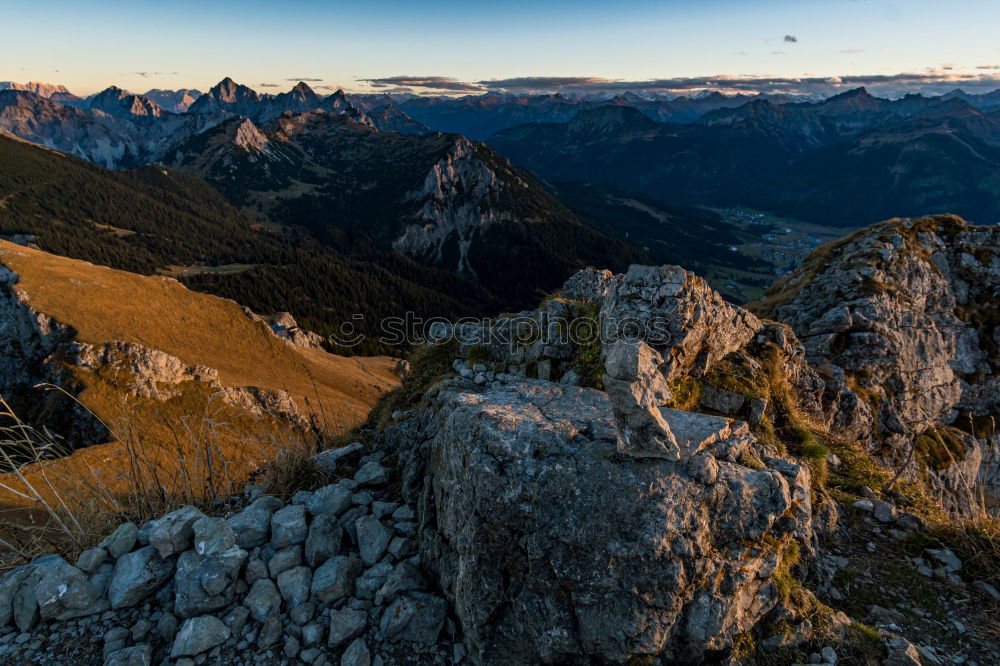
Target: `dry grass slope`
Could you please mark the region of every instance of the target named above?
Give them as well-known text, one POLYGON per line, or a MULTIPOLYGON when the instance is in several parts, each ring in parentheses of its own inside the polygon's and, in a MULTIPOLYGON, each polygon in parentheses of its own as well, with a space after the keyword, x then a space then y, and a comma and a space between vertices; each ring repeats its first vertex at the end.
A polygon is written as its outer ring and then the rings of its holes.
MULTIPOLYGON (((179 385, 168 400, 144 398, 127 393, 128 378, 109 371, 71 370, 82 388, 75 398, 105 423, 111 435, 108 442, 68 453, 73 444, 19 426, 13 414, 0 414, 0 425, 13 426, 0 433, 0 442, 38 451, 38 457, 49 459, 22 467, 19 473, 0 474, 0 537, 24 551, 67 547, 64 538, 78 544, 105 531, 107 523, 153 516, 180 503, 202 503, 240 490, 250 477, 277 460, 305 458, 324 436, 347 431, 362 421, 379 398, 398 384, 392 357, 340 357, 318 350, 296 348, 273 336, 265 324, 248 319, 236 303, 189 290, 171 278, 142 276, 65 258, 0 241, 0 262, 19 275, 18 285, 34 308, 73 328, 78 341, 95 344, 119 340, 135 343, 173 355, 190 365, 202 365, 217 369, 224 387, 250 386, 289 392, 299 409, 315 420, 320 432, 305 432, 269 415, 254 414, 223 401, 211 384, 191 381, 179 385)), ((60 401, 69 409, 73 398, 66 394, 60 401)))

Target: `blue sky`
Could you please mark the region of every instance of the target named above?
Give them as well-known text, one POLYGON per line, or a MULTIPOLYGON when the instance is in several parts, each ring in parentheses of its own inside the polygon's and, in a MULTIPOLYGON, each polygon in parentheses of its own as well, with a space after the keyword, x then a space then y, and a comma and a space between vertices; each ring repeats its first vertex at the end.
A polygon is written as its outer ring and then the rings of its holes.
MULTIPOLYGON (((466 83, 525 77, 592 77, 617 81, 719 76, 802 77, 864 76, 915 73, 948 83, 959 76, 1000 77, 1000 43, 995 34, 1000 21, 1000 2, 989 0, 844 0, 752 1, 716 0, 604 2, 394 2, 266 2, 249 1, 193 2, 0 0, 0 80, 61 82, 79 94, 89 94, 112 84, 139 92, 152 87, 205 89, 226 75, 264 91, 278 92, 304 77, 313 85, 371 90, 369 81, 404 76, 445 77, 466 83)), ((434 92, 435 87, 410 88, 418 92, 434 92)), ((539 78, 539 86, 552 89, 552 83, 539 78)))

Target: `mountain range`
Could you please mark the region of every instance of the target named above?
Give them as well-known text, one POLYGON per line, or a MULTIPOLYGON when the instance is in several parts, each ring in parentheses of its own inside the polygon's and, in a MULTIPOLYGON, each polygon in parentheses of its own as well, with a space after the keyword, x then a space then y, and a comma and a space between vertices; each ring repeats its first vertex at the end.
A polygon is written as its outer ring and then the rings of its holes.
POLYGON ((225 80, 199 98, 201 111, 174 114, 144 98, 113 89, 93 98, 90 110, 68 107, 23 91, 0 92, 0 120, 7 133, 56 149, 82 154, 102 166, 135 167, 134 171, 111 171, 12 139, 3 139, 3 164, 11 164, 1 196, 0 233, 30 235, 42 249, 140 272, 174 271, 190 286, 230 297, 259 311, 290 310, 313 330, 325 335, 359 312, 374 331, 382 318, 411 309, 425 316, 458 316, 524 305, 583 265, 607 261, 620 268, 647 255, 586 225, 537 182, 485 146, 453 134, 406 135, 377 129, 373 121, 336 93, 321 100, 321 110, 277 113, 274 99, 301 105, 314 102, 304 84, 287 97, 259 98, 246 88, 225 80), (524 268, 511 277, 507 269, 512 261, 524 268), (253 115, 261 126, 237 110, 253 115))
MULTIPOLYGON (((449 98, 378 95, 319 94, 303 82, 277 95, 262 94, 227 77, 205 92, 155 90, 141 96, 115 87, 69 105, 55 100, 67 90, 40 84, 0 90, 0 132, 88 160, 107 169, 132 169, 145 189, 161 164, 169 178, 209 184, 229 207, 223 215, 259 235, 230 234, 230 243, 173 253, 162 250, 169 234, 140 232, 127 240, 109 233, 67 242, 64 228, 5 209, 4 233, 36 235, 38 246, 77 257, 148 272, 178 268, 187 284, 233 298, 260 310, 281 309, 275 294, 294 293, 293 314, 324 335, 345 312, 319 305, 334 286, 329 280, 311 282, 303 266, 325 266, 326 273, 347 275, 367 264, 381 268, 371 293, 401 292, 409 297, 352 305, 357 311, 384 316, 414 302, 425 312, 460 314, 523 306, 587 263, 616 269, 641 261, 680 262, 702 271, 722 293, 736 300, 751 298, 815 242, 789 245, 783 256, 742 249, 748 244, 765 247, 774 224, 735 224, 718 210, 741 205, 828 227, 853 226, 898 214, 956 212, 974 220, 993 219, 1000 211, 996 170, 1000 165, 1000 111, 997 94, 881 99, 859 89, 813 102, 784 96, 714 94, 668 99, 629 94, 613 98, 489 95, 449 98), (496 130, 485 143, 469 139, 496 130), (217 268, 231 264, 247 267, 233 272, 217 268), (288 261, 289 242, 297 259, 288 261)), ((145 228, 133 207, 100 223, 130 232, 145 228)), ((12 186, 29 210, 44 206, 35 197, 44 168, 37 169, 27 194, 12 186)), ((204 239, 220 203, 212 203, 212 212, 186 233, 204 239)), ((127 175, 91 171, 77 180, 119 180, 127 175)), ((12 153, 27 149, 13 142, 5 148, 12 153)), ((40 152, 33 161, 59 160, 40 152)), ((57 206, 72 210, 63 196, 57 206)))
POLYGON ((579 112, 567 122, 526 124, 498 132, 487 142, 507 157, 550 181, 580 181, 611 185, 676 203, 750 206, 809 221, 837 226, 873 221, 894 215, 916 215, 926 211, 953 212, 978 220, 993 221, 1000 213, 1000 193, 994 176, 1000 163, 1000 109, 979 109, 957 95, 947 99, 912 96, 892 101, 874 97, 861 88, 819 102, 777 104, 762 98, 734 108, 717 109, 688 124, 655 123, 635 108, 608 105, 579 112))

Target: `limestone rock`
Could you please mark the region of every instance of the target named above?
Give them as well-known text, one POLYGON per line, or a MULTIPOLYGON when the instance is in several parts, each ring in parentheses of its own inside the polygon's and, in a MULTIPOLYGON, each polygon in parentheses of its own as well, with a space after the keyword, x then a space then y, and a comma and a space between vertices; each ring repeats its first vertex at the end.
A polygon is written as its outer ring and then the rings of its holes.
POLYGON ((165 558, 182 552, 191 547, 194 534, 194 527, 195 522, 206 517, 201 511, 191 506, 185 506, 154 521, 149 532, 149 544, 155 548, 161 557, 165 558))
MULTIPOLYGON (((777 460, 766 469, 753 469, 703 453, 684 463, 655 458, 639 459, 618 454, 618 433, 609 400, 602 392, 534 380, 476 389, 457 381, 437 387, 434 405, 413 422, 393 425, 383 437, 401 459, 405 497, 419 506, 421 561, 435 574, 463 626, 466 646, 482 664, 537 663, 593 658, 620 662, 635 654, 660 654, 669 661, 696 661, 731 644, 732 636, 753 626, 778 600, 771 577, 778 558, 771 544, 810 532, 808 512, 794 511, 793 497, 808 497, 808 475, 801 476, 797 466, 777 460)), ((390 608, 399 618, 409 612, 406 601, 390 608)), ((384 630, 397 627, 387 609, 384 630)))
POLYGON ((226 641, 230 636, 230 630, 223 622, 214 616, 206 615, 185 620, 174 640, 170 655, 174 659, 187 656, 197 656, 226 641))
POLYGON ((122 608, 134 606, 156 591, 170 576, 174 570, 173 561, 163 559, 154 546, 147 546, 124 555, 115 563, 113 575, 108 588, 108 598, 112 608, 122 608))
POLYGON ((263 496, 254 500, 250 505, 227 521, 236 538, 237 545, 243 548, 250 548, 264 544, 270 539, 271 520, 274 512, 281 508, 282 504, 279 499, 269 496, 263 496))

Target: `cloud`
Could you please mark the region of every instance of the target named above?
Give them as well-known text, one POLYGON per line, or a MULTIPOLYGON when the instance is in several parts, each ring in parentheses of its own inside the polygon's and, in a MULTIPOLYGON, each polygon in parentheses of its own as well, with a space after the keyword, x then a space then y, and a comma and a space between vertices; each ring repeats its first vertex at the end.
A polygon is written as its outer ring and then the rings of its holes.
POLYGON ((939 68, 917 73, 828 76, 774 77, 718 75, 714 76, 640 80, 616 80, 597 77, 522 77, 504 79, 483 80, 478 83, 491 89, 519 93, 549 93, 557 91, 587 93, 616 93, 641 90, 677 94, 702 91, 757 93, 826 94, 857 87, 874 87, 889 95, 904 90, 924 89, 931 91, 938 87, 946 91, 958 85, 979 88, 1000 88, 1000 76, 981 73, 967 73, 939 68))
POLYGON ((484 88, 482 84, 465 82, 450 77, 438 76, 394 76, 393 77, 357 79, 360 81, 365 82, 375 88, 385 88, 402 86, 435 90, 454 91, 483 92, 484 88))
POLYGON ((325 79, 320 78, 308 77, 291 77, 285 79, 285 81, 294 82, 321 82, 325 79))
POLYGON ((273 83, 259 83, 258 86, 260 87, 264 87, 268 88, 273 87, 280 87, 279 84, 273 83))
POLYGON ((1000 65, 994 65, 996 64, 992 65, 982 65, 976 66, 977 71, 978 70, 1000 70, 1000 65))
POLYGON ((859 54, 864 52, 864 49, 844 49, 838 53, 852 55, 859 54))
POLYGON ((798 42, 798 38, 794 35, 786 34, 782 40, 786 43, 796 43, 798 42))
POLYGON ((179 75, 179 72, 163 72, 155 71, 153 72, 147 71, 130 72, 129 75, 136 76, 143 78, 148 78, 154 76, 168 75, 173 76, 179 75))
POLYGON ((780 51, 771 51, 770 54, 775 55, 784 55, 785 53, 786 52, 782 51, 778 50, 780 51))

